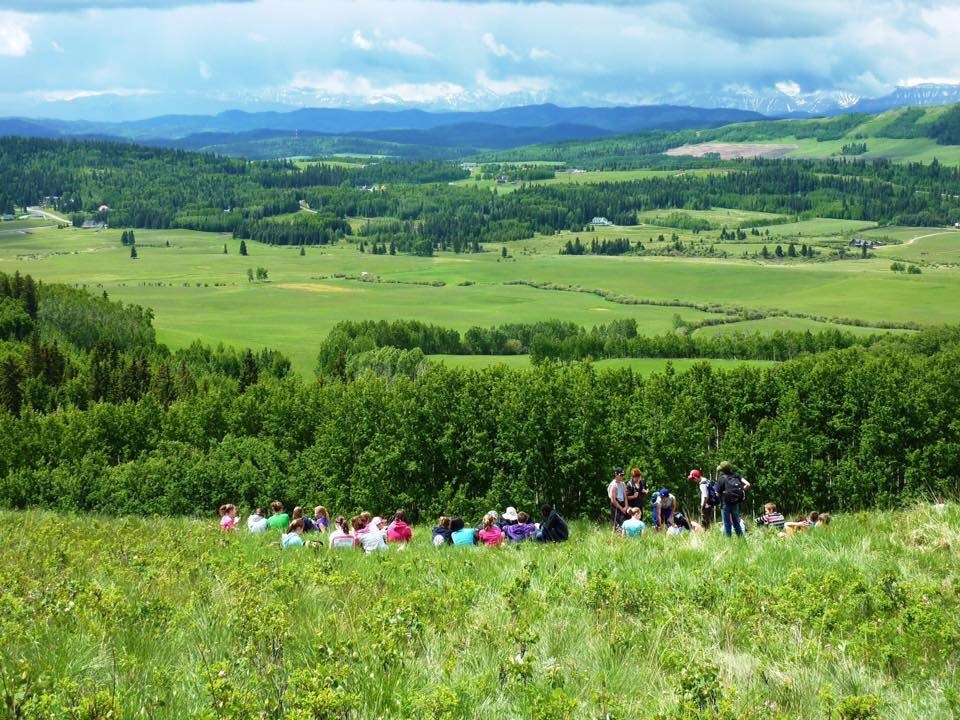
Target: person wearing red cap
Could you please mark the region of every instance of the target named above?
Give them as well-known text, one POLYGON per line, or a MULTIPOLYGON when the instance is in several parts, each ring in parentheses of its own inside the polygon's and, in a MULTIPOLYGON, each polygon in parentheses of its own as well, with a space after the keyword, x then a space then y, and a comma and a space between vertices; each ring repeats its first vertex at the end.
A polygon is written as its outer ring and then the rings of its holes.
POLYGON ((713 520, 714 510, 716 503, 716 494, 708 477, 704 477, 699 469, 693 469, 688 476, 688 481, 699 483, 700 497, 700 517, 703 528, 707 529, 713 520))

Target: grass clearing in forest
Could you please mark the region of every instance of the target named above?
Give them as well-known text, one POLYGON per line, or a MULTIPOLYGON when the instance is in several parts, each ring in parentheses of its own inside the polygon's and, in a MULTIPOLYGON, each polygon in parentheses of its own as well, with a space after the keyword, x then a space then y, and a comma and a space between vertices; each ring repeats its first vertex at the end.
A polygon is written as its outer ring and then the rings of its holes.
POLYGON ((830 526, 786 538, 752 529, 745 541, 727 540, 719 530, 677 537, 649 534, 637 539, 616 538, 603 526, 574 521, 567 544, 490 548, 433 548, 427 524, 416 527, 412 546, 372 556, 349 550, 279 549, 276 535, 222 534, 212 513, 206 520, 127 518, 0 512, 0 544, 4 549, 1 674, 25 717, 45 717, 44 707, 109 707, 116 716, 173 720, 196 717, 488 718, 694 717, 681 711, 691 687, 741 720, 866 718, 950 720, 958 694, 960 507, 922 505, 902 511, 839 515, 830 526), (874 708, 868 715, 838 715, 838 708, 874 708))

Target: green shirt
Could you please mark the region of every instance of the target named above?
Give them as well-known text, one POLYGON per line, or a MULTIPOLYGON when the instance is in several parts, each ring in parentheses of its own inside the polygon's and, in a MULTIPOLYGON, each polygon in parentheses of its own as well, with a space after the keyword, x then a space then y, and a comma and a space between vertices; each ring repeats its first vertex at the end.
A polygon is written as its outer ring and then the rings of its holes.
POLYGON ((273 529, 279 529, 285 531, 289 524, 290 520, 288 513, 278 513, 269 517, 266 522, 268 528, 273 529))

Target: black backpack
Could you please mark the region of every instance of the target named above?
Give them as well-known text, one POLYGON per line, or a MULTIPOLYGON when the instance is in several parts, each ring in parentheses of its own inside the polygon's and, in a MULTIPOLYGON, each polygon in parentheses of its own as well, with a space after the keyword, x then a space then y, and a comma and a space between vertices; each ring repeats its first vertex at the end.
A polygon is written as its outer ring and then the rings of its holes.
POLYGON ((724 503, 735 504, 742 502, 745 498, 745 490, 743 484, 743 479, 738 475, 727 475, 722 477, 721 481, 724 487, 723 494, 724 503))
POLYGON ((709 507, 715 507, 720 505, 720 500, 716 485, 713 481, 707 481, 707 492, 706 505, 709 507))

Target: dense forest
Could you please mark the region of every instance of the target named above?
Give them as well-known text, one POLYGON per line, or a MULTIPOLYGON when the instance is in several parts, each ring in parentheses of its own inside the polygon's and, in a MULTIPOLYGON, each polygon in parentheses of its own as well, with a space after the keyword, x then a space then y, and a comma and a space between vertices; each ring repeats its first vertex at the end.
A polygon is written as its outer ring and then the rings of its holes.
MULTIPOLYGON (((277 497, 291 503, 317 499, 340 509, 381 507, 384 478, 392 479, 389 506, 406 506, 416 516, 448 511, 476 514, 491 506, 530 506, 547 499, 572 516, 598 514, 604 506, 602 486, 613 464, 640 465, 654 484, 671 486, 683 502, 693 502, 694 490, 682 481, 691 467, 713 468, 720 459, 732 458, 755 483, 756 499, 774 499, 787 509, 840 509, 900 505, 915 497, 954 496, 960 467, 960 429, 954 419, 960 384, 960 329, 929 329, 911 336, 856 342, 837 334, 773 368, 718 371, 703 363, 682 374, 671 370, 646 378, 629 370, 599 371, 586 364, 545 362, 534 370, 453 370, 418 362, 416 374, 394 373, 382 357, 338 376, 339 353, 332 358, 333 372, 309 382, 288 373, 289 363, 277 354, 195 346, 173 354, 155 342, 149 313, 74 289, 3 275, 3 318, 21 310, 18 322, 0 324, 0 505, 134 514, 204 514, 228 500, 245 508, 277 497)), ((509 336, 523 343, 520 331, 472 331, 463 336, 427 326, 358 325, 340 334, 371 337, 369 351, 419 354, 422 346, 447 348, 509 336), (375 346, 377 342, 416 345, 412 350, 375 346)), ((562 323, 544 323, 558 335, 582 336, 562 323)), ((630 336, 628 326, 604 332, 630 336)))

